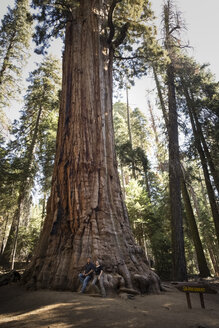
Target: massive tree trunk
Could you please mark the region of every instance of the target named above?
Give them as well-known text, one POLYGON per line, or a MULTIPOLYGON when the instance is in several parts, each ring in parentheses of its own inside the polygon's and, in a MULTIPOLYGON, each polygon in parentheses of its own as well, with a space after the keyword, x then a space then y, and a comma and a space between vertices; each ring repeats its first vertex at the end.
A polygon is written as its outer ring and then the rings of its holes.
POLYGON ((33 260, 24 275, 24 281, 39 287, 77 290, 79 284, 78 275, 86 261, 87 256, 91 256, 93 261, 98 258, 105 268, 104 282, 106 287, 112 289, 118 288, 124 285, 130 288, 136 288, 142 292, 152 291, 157 292, 159 288, 159 278, 149 269, 147 260, 142 249, 135 244, 121 190, 117 168, 114 146, 114 138, 112 120, 112 52, 102 29, 105 23, 103 2, 83 0, 75 11, 73 22, 67 22, 65 48, 63 60, 63 77, 62 94, 57 139, 57 147, 50 199, 47 206, 47 214, 40 241, 33 260))

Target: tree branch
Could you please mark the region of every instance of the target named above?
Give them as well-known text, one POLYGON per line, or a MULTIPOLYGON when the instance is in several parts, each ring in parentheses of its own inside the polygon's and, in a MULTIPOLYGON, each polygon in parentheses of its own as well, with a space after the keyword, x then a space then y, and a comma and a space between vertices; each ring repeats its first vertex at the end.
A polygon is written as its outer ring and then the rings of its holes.
POLYGON ((169 31, 169 33, 167 34, 171 35, 175 30, 182 28, 178 25, 174 27, 169 31))
POLYGON ((127 57, 118 56, 114 55, 114 58, 121 60, 130 60, 138 58, 147 58, 144 56, 137 56, 139 55, 127 57))
POLYGON ((123 0, 113 0, 112 5, 111 4, 110 9, 108 15, 108 27, 110 28, 110 32, 108 37, 107 42, 109 44, 111 43, 115 34, 115 28, 113 22, 113 17, 112 19, 113 13, 117 4, 118 3, 122 1, 123 0))

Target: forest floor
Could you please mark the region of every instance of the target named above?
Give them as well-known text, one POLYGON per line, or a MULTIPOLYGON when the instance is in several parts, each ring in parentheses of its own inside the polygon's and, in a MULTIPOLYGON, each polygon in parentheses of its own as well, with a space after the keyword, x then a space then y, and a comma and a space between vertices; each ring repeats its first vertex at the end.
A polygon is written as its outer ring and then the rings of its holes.
POLYGON ((204 294, 206 309, 201 308, 198 294, 191 294, 192 309, 187 308, 186 298, 184 293, 180 292, 170 284, 166 284, 168 291, 163 292, 159 295, 152 295, 136 296, 134 300, 125 300, 118 297, 114 298, 109 297, 105 298, 88 296, 88 294, 79 294, 75 292, 66 292, 46 290, 29 291, 15 283, 10 283, 12 284, 0 287, 0 328, 8 327, 37 328, 41 327, 50 328, 68 328, 72 327, 81 328, 118 328, 122 327, 131 328, 219 328, 219 294, 204 294))

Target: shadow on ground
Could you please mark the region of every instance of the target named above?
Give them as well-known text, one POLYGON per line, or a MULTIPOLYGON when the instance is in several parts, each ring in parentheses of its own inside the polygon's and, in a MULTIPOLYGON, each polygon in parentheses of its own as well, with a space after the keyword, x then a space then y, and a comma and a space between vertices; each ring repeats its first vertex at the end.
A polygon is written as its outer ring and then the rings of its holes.
POLYGON ((119 328, 121 327, 132 328, 196 328, 200 327, 207 328, 219 328, 219 295, 205 295, 206 310, 201 310, 198 295, 192 295, 192 301, 193 309, 188 311, 184 294, 179 292, 173 287, 167 292, 157 295, 138 296, 133 300, 123 300, 119 298, 108 298, 104 299, 76 293, 44 290, 34 291, 28 291, 21 287, 14 284, 0 287, 0 327, 5 328, 17 327, 28 328, 39 328, 43 327, 48 328, 70 327, 83 328, 119 328))

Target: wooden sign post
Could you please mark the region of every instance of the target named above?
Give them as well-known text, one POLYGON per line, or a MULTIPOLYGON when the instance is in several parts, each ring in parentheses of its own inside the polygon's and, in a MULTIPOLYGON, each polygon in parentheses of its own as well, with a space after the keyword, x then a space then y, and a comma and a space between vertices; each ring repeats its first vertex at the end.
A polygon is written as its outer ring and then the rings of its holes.
POLYGON ((192 282, 190 283, 184 282, 186 283, 172 283, 176 285, 176 287, 179 291, 184 292, 186 293, 186 297, 188 308, 191 309, 192 307, 190 296, 190 293, 199 293, 200 299, 200 303, 202 308, 205 308, 204 297, 203 293, 215 294, 218 292, 212 288, 208 285, 207 284, 193 283, 192 282))

